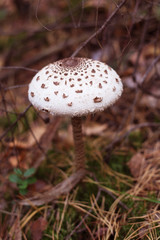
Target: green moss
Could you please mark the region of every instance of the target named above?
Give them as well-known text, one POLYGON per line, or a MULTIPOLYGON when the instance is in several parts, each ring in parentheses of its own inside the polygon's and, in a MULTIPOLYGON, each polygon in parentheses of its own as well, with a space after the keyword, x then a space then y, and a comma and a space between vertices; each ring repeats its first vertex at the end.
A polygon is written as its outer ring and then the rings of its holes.
POLYGON ((127 165, 127 163, 131 157, 131 153, 129 152, 128 151, 127 155, 123 154, 116 154, 114 153, 110 156, 109 165, 111 168, 112 169, 115 171, 120 172, 118 173, 129 174, 130 176, 130 172, 129 169, 127 165))
POLYGON ((129 144, 130 145, 136 150, 140 149, 141 148, 144 141, 146 137, 146 133, 144 129, 144 131, 136 130, 138 131, 131 132, 128 138, 129 144))

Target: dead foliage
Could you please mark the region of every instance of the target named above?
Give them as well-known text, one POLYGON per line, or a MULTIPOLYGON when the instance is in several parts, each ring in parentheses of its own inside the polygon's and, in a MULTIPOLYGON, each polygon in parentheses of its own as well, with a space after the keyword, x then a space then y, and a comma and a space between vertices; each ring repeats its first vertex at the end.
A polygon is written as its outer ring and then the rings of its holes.
POLYGON ((13 1, 0 1, 0 36, 0 142, 0 239, 6 240, 11 239, 21 240, 58 239, 126 240, 135 239, 147 239, 155 240, 160 238, 159 184, 160 180, 160 146, 159 142, 160 126, 160 45, 160 5, 158 0, 130 1, 126 0, 110 1, 99 0, 75 1, 50 1, 11 0, 13 1), (74 157, 72 131, 69 119, 38 112, 29 104, 27 95, 29 82, 37 71, 49 63, 70 56, 87 57, 103 61, 112 66, 121 76, 124 86, 123 96, 116 104, 102 112, 90 115, 83 119, 83 132, 86 144, 87 171, 81 171, 72 175, 74 157), (33 167, 36 168, 36 182, 27 186, 27 195, 20 194, 17 184, 9 182, 9 176, 17 168, 25 171, 33 167))

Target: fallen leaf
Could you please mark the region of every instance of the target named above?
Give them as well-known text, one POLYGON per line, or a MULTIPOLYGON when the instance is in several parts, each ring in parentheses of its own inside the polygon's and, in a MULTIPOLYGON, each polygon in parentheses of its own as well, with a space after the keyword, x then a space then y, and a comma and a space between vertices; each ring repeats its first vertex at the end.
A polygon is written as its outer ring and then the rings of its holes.
POLYGON ((39 217, 37 220, 33 221, 32 220, 31 227, 31 231, 32 239, 35 240, 41 240, 42 238, 43 231, 45 230, 47 226, 47 222, 46 219, 42 218, 44 217, 39 217))
POLYGON ((143 171, 146 165, 146 161, 144 155, 140 153, 136 153, 130 160, 128 163, 128 165, 132 175, 136 178, 142 175, 143 173, 143 171))
POLYGON ((105 130, 106 130, 107 126, 106 124, 99 124, 96 123, 92 124, 88 125, 90 126, 85 126, 84 129, 84 134, 88 136, 89 136, 93 135, 98 136, 102 135, 105 130))

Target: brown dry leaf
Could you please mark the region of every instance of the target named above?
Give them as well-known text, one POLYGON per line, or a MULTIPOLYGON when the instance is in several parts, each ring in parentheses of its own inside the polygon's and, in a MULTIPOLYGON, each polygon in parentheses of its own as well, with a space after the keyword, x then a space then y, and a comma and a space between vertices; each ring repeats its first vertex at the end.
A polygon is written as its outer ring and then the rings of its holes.
POLYGON ((146 161, 144 155, 140 153, 136 153, 130 160, 128 163, 128 165, 132 175, 136 178, 142 175, 143 173, 143 171, 146 166, 146 161))
POLYGON ((29 148, 28 144, 21 141, 15 139, 13 143, 13 141, 11 142, 5 142, 4 145, 8 147, 13 148, 28 149, 29 148))
POLYGON ((19 158, 18 156, 13 156, 9 157, 9 162, 13 168, 17 167, 18 166, 19 158))
POLYGON ((147 45, 143 48, 143 54, 145 58, 149 58, 157 56, 160 54, 160 46, 159 48, 158 44, 156 48, 155 45, 152 44, 152 45, 149 44, 147 45))
POLYGON ((72 127, 73 126, 69 125, 66 131, 66 129, 64 130, 60 130, 58 133, 58 137, 60 138, 59 147, 61 143, 63 146, 63 147, 68 148, 69 146, 73 146, 73 140, 72 127))
POLYGON ((45 230, 47 226, 47 222, 46 219, 42 218, 44 217, 39 217, 39 218, 31 223, 31 231, 32 239, 35 240, 41 240, 42 238, 43 231, 45 230))
POLYGON ((32 147, 35 143, 35 139, 36 137, 37 142, 38 141, 39 141, 42 136, 45 132, 46 131, 46 127, 45 125, 41 126, 38 125, 34 123, 35 124, 31 125, 32 132, 33 132, 33 134, 32 134, 30 131, 26 142, 26 145, 27 143, 28 147, 32 147), (34 138, 33 135, 34 133, 34 137, 35 136, 35 138, 34 138))
POLYGON ((59 117, 55 117, 52 122, 49 123, 46 128, 44 133, 41 136, 39 142, 39 146, 37 145, 36 144, 30 153, 29 153, 27 157, 28 163, 31 159, 32 160, 32 164, 30 161, 31 166, 37 168, 45 158, 46 157, 45 155, 48 150, 51 146, 52 144, 52 140, 55 138, 57 130, 60 124, 61 120, 61 118, 59 117), (41 146, 41 149, 38 147, 41 146))
POLYGON ((32 194, 36 192, 40 193, 48 190, 53 186, 47 184, 42 180, 37 180, 35 183, 28 186, 28 192, 27 196, 30 195, 34 195, 32 194))
POLYGON ((107 126, 106 124, 102 124, 94 123, 92 124, 88 125, 90 126, 85 126, 84 129, 84 134, 88 136, 94 135, 98 136, 102 135, 105 130, 106 130, 107 126))
POLYGON ((106 0, 88 0, 87 2, 86 0, 85 7, 89 7, 102 8, 106 8, 107 7, 106 0))

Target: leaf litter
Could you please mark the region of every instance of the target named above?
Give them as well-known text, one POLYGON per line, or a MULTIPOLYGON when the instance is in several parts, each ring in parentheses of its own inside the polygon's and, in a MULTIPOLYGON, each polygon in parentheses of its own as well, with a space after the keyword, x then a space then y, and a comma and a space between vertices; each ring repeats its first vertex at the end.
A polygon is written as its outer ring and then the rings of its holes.
MULTIPOLYGON (((107 110, 93 115, 84 120, 85 125, 83 131, 86 144, 88 176, 69 193, 62 192, 61 196, 53 200, 57 184, 64 182, 73 170, 73 144, 71 128, 68 119, 53 118, 49 119, 32 109, 22 117, 5 137, 1 139, 0 161, 0 199, 0 238, 5 239, 102 239, 126 240, 133 239, 159 239, 160 234, 159 189, 160 175, 159 152, 159 128, 160 124, 159 109, 159 52, 158 3, 156 0, 152 2, 138 3, 130 2, 122 9, 102 35, 92 40, 80 54, 84 58, 90 56, 103 59, 119 70, 125 86, 123 97, 119 100, 118 104, 107 110), (19 194, 17 186, 9 181, 9 175, 13 173, 15 168, 26 170, 33 167, 37 169, 35 176, 38 181, 28 186, 26 197, 19 194), (22 201, 28 201, 26 206, 21 205, 22 201), (37 206, 38 201, 43 205, 37 206), (151 24, 144 24, 149 20, 151 24), (153 31, 155 34, 152 39, 153 31)), ((0 55, 1 66, 8 66, 25 64, 33 69, 39 69, 45 64, 70 55, 78 48, 80 43, 77 39, 77 33, 85 40, 98 26, 102 26, 102 20, 115 9, 115 2, 105 3, 105 1, 86 1, 83 7, 83 1, 78 5, 72 2, 70 6, 70 11, 68 15, 68 4, 63 0, 56 4, 49 1, 38 6, 38 18, 43 25, 53 30, 54 34, 48 31, 44 34, 38 21, 34 21, 33 10, 37 5, 28 1, 31 19, 23 17, 13 1, 0 5, 7 15, 3 15, 1 31, 3 35, 1 42, 2 53, 0 55), (34 60, 26 62, 29 56, 33 57, 39 53, 39 49, 44 50, 34 60), (78 18, 80 28, 72 29, 78 18), (73 42, 67 42, 71 35, 73 42), (49 9, 47 18, 44 12, 49 9), (57 47, 51 49, 51 44, 57 47), (55 14, 53 18, 53 5, 55 14), (28 25, 29 21, 33 23, 28 25)), ((4 68, 1 75, 2 84, 1 89, 0 130, 1 134, 14 122, 28 103, 27 98, 27 85, 32 76, 32 72, 26 71, 25 75, 19 70, 15 72, 4 68), (14 90, 4 90, 11 86, 15 86, 14 90), (22 84, 26 84, 26 88, 20 88, 22 84)), ((77 180, 72 175, 72 184, 77 180)), ((21 1, 23 11, 25 1, 21 1)))

